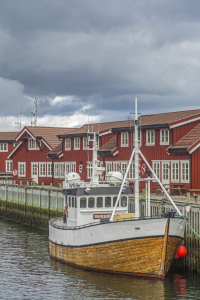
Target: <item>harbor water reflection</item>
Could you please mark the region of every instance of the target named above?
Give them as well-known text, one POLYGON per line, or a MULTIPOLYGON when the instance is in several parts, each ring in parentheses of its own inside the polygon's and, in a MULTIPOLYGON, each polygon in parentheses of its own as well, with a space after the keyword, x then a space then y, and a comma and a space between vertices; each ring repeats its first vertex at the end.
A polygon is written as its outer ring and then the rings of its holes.
POLYGON ((49 258, 48 237, 48 232, 18 224, 1 218, 0 220, 0 299, 157 299, 161 300, 176 299, 200 299, 200 280, 199 276, 192 274, 168 274, 164 281, 106 274, 100 273, 96 273, 74 268, 53 260, 49 258))

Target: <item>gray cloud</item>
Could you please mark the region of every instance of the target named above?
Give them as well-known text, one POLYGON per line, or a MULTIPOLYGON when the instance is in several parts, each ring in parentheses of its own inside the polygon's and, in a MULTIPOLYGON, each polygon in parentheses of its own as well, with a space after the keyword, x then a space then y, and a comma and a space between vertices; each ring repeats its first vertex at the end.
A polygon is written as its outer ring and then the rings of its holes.
MULTIPOLYGON (((199 18, 200 2, 196 0, 192 2, 179 0, 175 1, 154 0, 150 1, 114 0, 107 1, 79 0, 68 1, 64 0, 28 0, 1 0, 0 7, 0 102, 3 107, 1 116, 16 115, 19 104, 22 114, 28 118, 31 108, 35 96, 39 101, 38 114, 41 118, 46 115, 69 116, 77 113, 86 105, 90 105, 91 115, 98 116, 100 107, 100 94, 102 90, 101 105, 102 121, 126 119, 133 110, 134 95, 138 94, 140 108, 142 113, 158 112, 198 108, 200 89, 199 85, 200 69, 199 53, 200 49, 200 23, 199 18), (65 100, 55 103, 56 96, 66 97, 65 100)), ((81 113, 87 115, 87 109, 81 113)))

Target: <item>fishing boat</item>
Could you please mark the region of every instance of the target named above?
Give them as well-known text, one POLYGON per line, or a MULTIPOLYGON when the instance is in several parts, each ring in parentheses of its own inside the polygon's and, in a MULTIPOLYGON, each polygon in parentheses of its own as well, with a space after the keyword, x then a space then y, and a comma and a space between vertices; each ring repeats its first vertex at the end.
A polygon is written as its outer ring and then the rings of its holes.
POLYGON ((97 149, 96 137, 98 133, 92 132, 88 134, 90 143, 92 142, 93 157, 92 166, 88 166, 92 172, 92 177, 90 182, 83 182, 78 173, 69 173, 65 175, 65 180, 63 183, 64 207, 64 216, 52 218, 49 223, 49 239, 50 255, 52 258, 73 266, 90 270, 115 274, 119 274, 143 276, 159 278, 164 278, 170 267, 177 250, 183 239, 185 227, 185 220, 182 216, 181 213, 141 152, 138 145, 138 131, 137 98, 135 101, 135 146, 132 152, 126 172, 124 176, 119 172, 109 172, 103 181, 98 180, 105 168, 99 166, 99 162, 97 158, 97 149), (139 181, 142 180, 139 175, 139 163, 140 157, 143 159, 152 175, 148 177, 148 187, 151 180, 157 180, 164 192, 171 202, 175 210, 167 212, 160 216, 156 217, 150 217, 150 187, 148 194, 148 209, 146 217, 140 217, 139 206, 139 181), (133 157, 135 162, 134 195, 134 199, 135 213, 128 213, 128 206, 129 198, 132 193, 127 176, 133 157))

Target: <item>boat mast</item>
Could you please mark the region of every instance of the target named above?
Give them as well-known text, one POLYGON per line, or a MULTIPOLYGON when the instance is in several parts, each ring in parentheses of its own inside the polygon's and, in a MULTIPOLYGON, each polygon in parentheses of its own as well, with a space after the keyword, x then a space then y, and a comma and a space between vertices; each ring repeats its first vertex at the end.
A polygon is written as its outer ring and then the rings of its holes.
POLYGON ((134 137, 135 145, 135 184, 134 188, 135 192, 135 217, 138 218, 139 218, 139 155, 138 138, 138 123, 139 125, 137 110, 137 97, 135 97, 135 139, 134 137))

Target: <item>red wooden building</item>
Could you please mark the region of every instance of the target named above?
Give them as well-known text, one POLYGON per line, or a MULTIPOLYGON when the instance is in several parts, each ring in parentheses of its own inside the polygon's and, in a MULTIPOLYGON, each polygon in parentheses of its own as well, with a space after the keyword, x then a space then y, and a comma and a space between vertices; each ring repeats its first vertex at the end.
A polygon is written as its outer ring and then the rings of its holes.
POLYGON ((18 134, 18 132, 0 132, 0 172, 5 172, 12 173, 12 161, 9 157, 8 159, 8 154, 14 149, 16 142, 16 137, 18 134))
POLYGON ((48 157, 47 158, 47 153, 59 144, 61 142, 57 139, 57 135, 69 131, 73 129, 69 128, 49 127, 31 126, 27 126, 20 131, 16 137, 17 144, 10 152, 7 159, 12 160, 13 164, 13 180, 18 181, 20 177, 23 181, 30 181, 31 178, 38 184, 44 183, 49 185, 52 181, 53 174, 52 170, 53 170, 52 160, 48 157))

